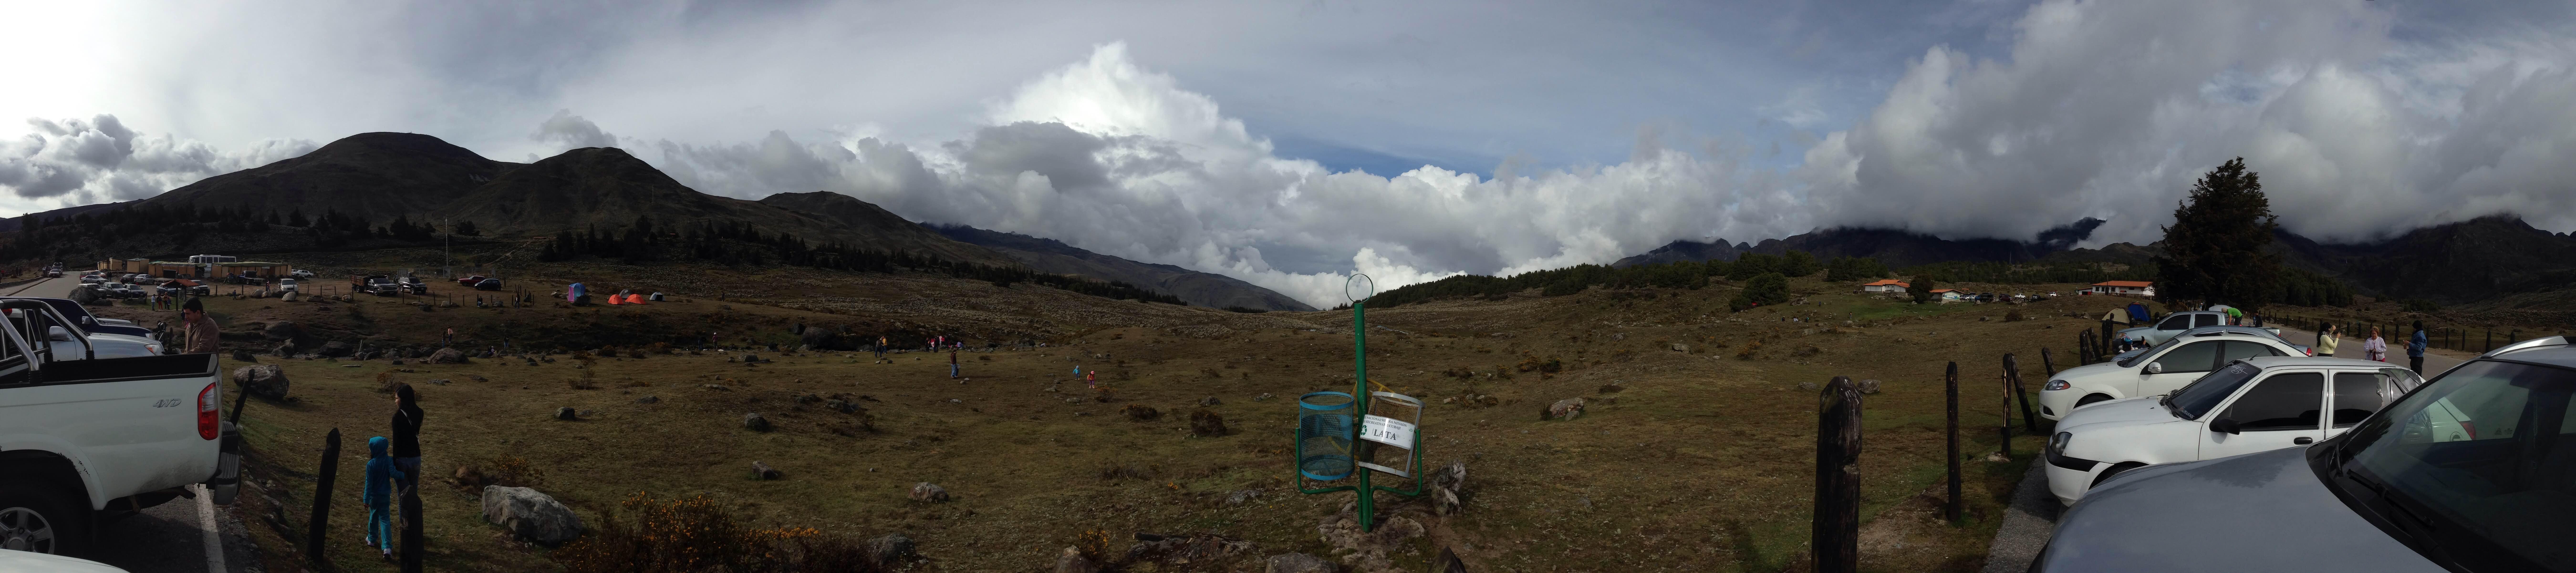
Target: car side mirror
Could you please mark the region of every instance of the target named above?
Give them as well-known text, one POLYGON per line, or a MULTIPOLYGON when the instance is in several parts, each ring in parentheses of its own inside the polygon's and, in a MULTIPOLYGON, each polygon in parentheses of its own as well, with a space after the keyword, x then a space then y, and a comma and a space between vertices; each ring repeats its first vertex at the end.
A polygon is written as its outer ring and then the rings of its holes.
POLYGON ((2160 362, 2152 362, 2146 366, 2146 372, 2149 374, 2160 374, 2164 372, 2160 362))
POLYGON ((2220 418, 2209 423, 2209 430, 2234 435, 2241 433, 2241 427, 2238 422, 2230 418, 2220 418))

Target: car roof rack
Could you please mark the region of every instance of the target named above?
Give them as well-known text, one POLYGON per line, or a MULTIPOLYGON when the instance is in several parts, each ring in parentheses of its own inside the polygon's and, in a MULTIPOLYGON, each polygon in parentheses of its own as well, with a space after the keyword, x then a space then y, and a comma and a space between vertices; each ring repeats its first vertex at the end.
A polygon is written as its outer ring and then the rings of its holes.
POLYGON ((2479 356, 2481 358, 2495 357, 2503 354, 2547 346, 2562 346, 2570 344, 2569 338, 2563 336, 2550 336, 2531 339, 2513 343, 2489 351, 2479 356))

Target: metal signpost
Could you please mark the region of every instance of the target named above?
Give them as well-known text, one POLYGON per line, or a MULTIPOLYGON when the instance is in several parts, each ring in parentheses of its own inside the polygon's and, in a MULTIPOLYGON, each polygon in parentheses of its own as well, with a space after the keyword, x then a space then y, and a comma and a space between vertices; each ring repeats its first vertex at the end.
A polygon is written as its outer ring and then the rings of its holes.
POLYGON ((1382 491, 1412 498, 1423 494, 1420 418, 1424 406, 1420 400, 1404 395, 1371 389, 1365 362, 1365 301, 1374 294, 1373 280, 1365 275, 1354 275, 1346 284, 1345 295, 1352 302, 1356 376, 1353 392, 1314 392, 1299 397, 1295 448, 1295 478, 1303 494, 1320 494, 1353 491, 1357 493, 1357 515, 1362 531, 1374 531, 1374 492, 1382 491), (1406 450, 1401 469, 1373 463, 1378 446, 1390 446, 1406 450), (1382 473, 1415 481, 1411 491, 1371 484, 1372 473, 1382 473), (1411 408, 1410 421, 1370 413, 1380 401, 1395 408, 1411 408), (1331 482, 1357 477, 1357 484, 1310 488, 1306 481, 1331 482))

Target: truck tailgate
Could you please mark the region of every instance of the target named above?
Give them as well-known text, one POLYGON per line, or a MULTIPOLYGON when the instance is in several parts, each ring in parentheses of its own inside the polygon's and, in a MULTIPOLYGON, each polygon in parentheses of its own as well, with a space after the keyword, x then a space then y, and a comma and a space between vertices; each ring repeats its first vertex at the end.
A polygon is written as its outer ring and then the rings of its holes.
POLYGON ((89 489, 91 508, 100 510, 109 499, 203 481, 217 470, 221 440, 204 438, 199 432, 199 393, 220 380, 214 354, 194 354, 52 362, 36 373, 20 370, 0 377, 0 451, 36 450, 52 452, 70 459, 89 489))

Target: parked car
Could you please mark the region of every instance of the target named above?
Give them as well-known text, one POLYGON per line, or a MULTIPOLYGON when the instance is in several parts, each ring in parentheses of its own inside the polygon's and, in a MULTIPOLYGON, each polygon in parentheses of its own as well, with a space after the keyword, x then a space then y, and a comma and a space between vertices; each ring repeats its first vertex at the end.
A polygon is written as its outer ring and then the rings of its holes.
POLYGON ((380 296, 396 296, 399 292, 392 279, 384 275, 350 275, 352 293, 363 292, 380 296))
POLYGON ((23 551, 0 549, 0 571, 35 573, 127 573, 123 569, 84 559, 23 551))
POLYGON ((314 278, 317 275, 311 271, 302 269, 291 270, 288 274, 290 277, 306 279, 314 278))
MULTIPOLYGON (((2190 311, 2174 313, 2163 318, 2153 325, 2124 329, 2117 332, 2115 338, 2130 340, 2149 346, 2160 344, 2177 334, 2191 329, 2226 325, 2226 313, 2211 311, 2190 311)), ((2261 328, 2276 337, 2280 336, 2280 329, 2276 327, 2261 328)))
POLYGON ((76 301, 64 298, 22 297, 7 297, 0 300, 31 300, 43 302, 90 334, 113 334, 150 339, 155 335, 151 330, 139 327, 127 320, 97 317, 76 301))
POLYGON ((277 290, 280 292, 295 292, 299 290, 299 283, 297 278, 281 278, 278 282, 277 290))
POLYGON ((487 278, 478 282, 473 285, 476 290, 495 291, 502 289, 502 280, 494 278, 487 278))
POLYGON ((456 279, 460 286, 464 286, 471 287, 477 285, 488 277, 481 275, 475 275, 456 279))
POLYGON ((2112 361, 2074 367, 2060 372, 2044 385, 2039 400, 2043 419, 2058 420, 2079 408, 2116 399, 2158 395, 2171 392, 2237 359, 2271 356, 2310 356, 2314 352, 2307 346, 2290 344, 2269 331, 2249 327, 2216 326, 2185 331, 2164 344, 2119 355, 2112 361))
POLYGON ((105 281, 102 278, 96 275, 85 275, 79 278, 79 282, 84 285, 93 284, 98 284, 105 281))
MULTIPOLYGON (((219 418, 223 384, 214 354, 197 354, 86 358, 66 355, 51 344, 39 346, 21 333, 50 331, 73 323, 40 300, 5 300, 0 307, 13 313, 7 332, 0 335, 0 423, 0 481, 0 533, 8 534, 9 548, 47 554, 81 553, 90 541, 94 511, 152 507, 190 493, 185 486, 203 484, 214 503, 229 505, 238 494, 238 435, 235 427, 219 418)), ((71 336, 74 346, 92 346, 84 337, 71 336)))
POLYGON ((212 292, 210 287, 189 279, 174 279, 160 286, 161 293, 169 296, 184 295, 208 295, 212 292))
POLYGON ((2125 471, 2150 465, 2192 461, 2310 444, 2339 434, 2422 381, 2411 371, 2378 361, 2297 356, 2241 359, 2164 396, 2119 399, 2078 409, 2062 418, 2044 448, 2050 491, 2063 503, 2072 505, 2095 484, 2125 471))
POLYGON ((2345 432, 2314 445, 2132 470, 2096 486, 2064 514, 2031 571, 2418 571, 2423 572, 2576 571, 2576 518, 2576 415, 2576 349, 2565 336, 2550 336, 2501 347, 2424 383, 2345 432), (2464 426, 2471 417, 2484 423, 2472 433, 2464 426))
POLYGON ((397 282, 397 286, 406 293, 417 295, 425 295, 429 294, 429 289, 428 284, 417 277, 411 276, 406 276, 401 278, 397 282))

